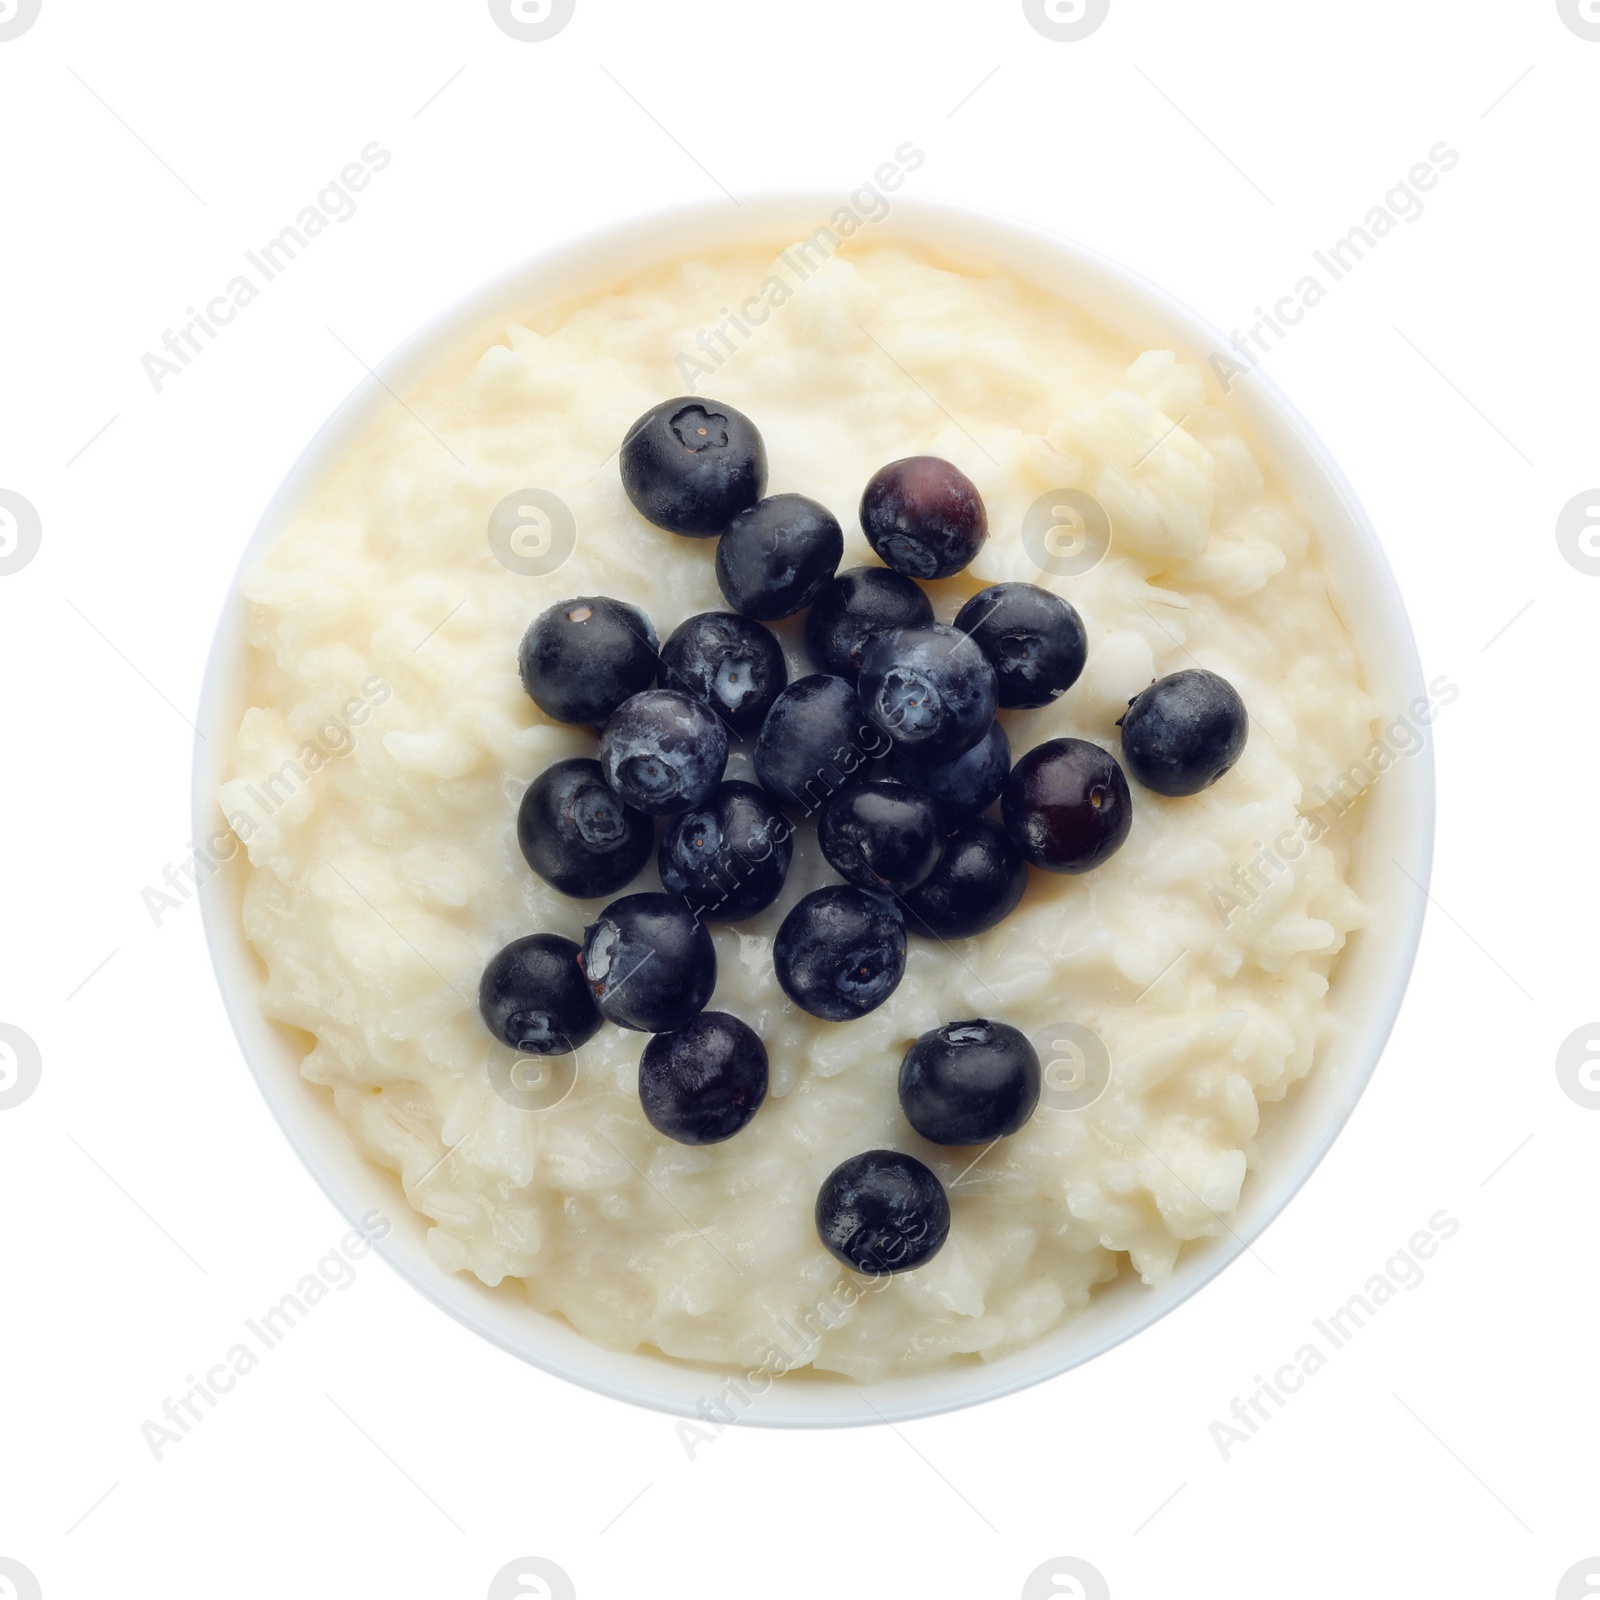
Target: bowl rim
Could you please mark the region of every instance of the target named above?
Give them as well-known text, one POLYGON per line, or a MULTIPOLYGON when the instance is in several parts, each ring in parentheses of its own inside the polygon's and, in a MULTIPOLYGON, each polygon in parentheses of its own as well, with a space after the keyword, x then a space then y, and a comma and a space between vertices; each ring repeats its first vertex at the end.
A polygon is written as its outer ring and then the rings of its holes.
MULTIPOLYGON (((1406 764, 1404 782, 1392 787, 1415 893, 1389 934, 1385 976, 1366 997, 1359 1062, 1266 1204, 1237 1227, 1258 1169, 1253 1165, 1225 1236, 1187 1243, 1167 1284, 1139 1291, 1133 1313, 1049 1359, 1020 1359, 1049 1348, 1056 1333, 1091 1315, 1086 1311, 1009 1357, 869 1384, 796 1373, 739 1411, 718 1409, 712 1389, 730 1370, 643 1353, 611 1351, 522 1302, 517 1321, 543 1325, 548 1346, 514 1335, 463 1274, 447 1274, 394 1230, 374 1242, 374 1251, 436 1307, 513 1356, 598 1394, 690 1420, 781 1428, 867 1426, 937 1415, 1005 1396, 1077 1368, 1159 1322, 1244 1255, 1299 1193, 1349 1120, 1388 1042, 1412 974, 1427 905, 1434 845, 1435 771, 1431 736, 1406 764)), ((674 205, 615 221, 524 258, 456 299, 371 368, 319 427, 287 471, 241 551, 212 634, 200 690, 191 778, 194 840, 217 833, 216 776, 237 725, 231 666, 243 649, 240 580, 348 444, 351 434, 386 403, 375 388, 414 381, 479 326, 550 293, 549 283, 599 253, 640 266, 685 255, 689 247, 658 248, 664 236, 715 233, 703 248, 724 248, 834 215, 845 197, 829 191, 793 190, 744 197, 735 215, 722 200, 674 205)), ((371 1210, 367 1172, 391 1188, 399 1213, 420 1222, 393 1173, 366 1159, 343 1129, 351 1161, 319 1151, 306 1107, 309 1081, 268 1058, 282 1052, 282 1034, 263 1015, 249 977, 257 962, 229 896, 209 879, 199 898, 208 953, 228 1018, 248 1068, 285 1138, 335 1208, 355 1227, 371 1210)), ((936 248, 955 258, 997 251, 1051 258, 1181 334, 1184 353, 1234 351, 1229 341, 1182 301, 1101 251, 1033 222, 965 203, 894 198, 872 237, 944 235, 936 248)), ((1378 589, 1395 680, 1425 696, 1424 674, 1401 592, 1373 523, 1322 439, 1270 378, 1254 367, 1234 418, 1257 435, 1269 422, 1328 494, 1324 515, 1341 515, 1347 556, 1378 589)), ((1327 562, 1322 520, 1307 510, 1327 562)), ((336 1117, 323 1089, 315 1090, 326 1119, 336 1117)), ((237 849, 228 866, 238 869, 246 852, 237 849)), ((996 264, 1026 276, 1013 259, 996 264)), ((1325 1065, 1321 1046, 1310 1079, 1325 1065)))

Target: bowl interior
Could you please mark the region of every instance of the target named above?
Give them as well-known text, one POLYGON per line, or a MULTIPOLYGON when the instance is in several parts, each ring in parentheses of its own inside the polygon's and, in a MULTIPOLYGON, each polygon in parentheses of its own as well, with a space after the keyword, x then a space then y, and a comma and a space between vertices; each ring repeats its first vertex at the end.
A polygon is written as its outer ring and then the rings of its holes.
MULTIPOLYGON (((1330 994, 1339 1025, 1311 1075, 1273 1113, 1229 1233, 1186 1249, 1167 1284, 1148 1290, 1129 1272, 1098 1290, 1088 1310, 1029 1348, 997 1360, 865 1386, 803 1373, 779 1381, 740 1413, 740 1420, 763 1425, 846 1425, 923 1416, 1012 1391, 1076 1366, 1158 1320, 1244 1251, 1302 1185, 1344 1123, 1374 1069, 1403 995, 1419 938, 1432 843, 1433 781, 1431 745, 1425 744, 1371 787, 1351 880, 1372 908, 1371 922, 1343 952, 1330 994)), ((242 933, 243 852, 235 854, 201 896, 208 942, 228 1013, 246 1059, 281 1127, 335 1205, 351 1220, 376 1207, 395 1224, 378 1249, 405 1278, 460 1321, 518 1357, 608 1395, 686 1415, 721 1392, 721 1371, 596 1346, 566 1323, 535 1312, 512 1285, 495 1290, 435 1267, 424 1247, 426 1223, 406 1202, 395 1177, 361 1157, 334 1113, 330 1094, 300 1076, 300 1049, 259 1008, 262 969, 242 933)), ((647 261, 745 243, 770 242, 775 249, 816 232, 839 202, 813 194, 683 210, 619 227, 523 265, 452 308, 381 367, 385 383, 398 390, 479 338, 485 345, 530 305, 590 294, 647 261)), ((1383 718, 1400 714, 1425 692, 1414 642, 1392 572, 1355 496, 1307 425, 1258 373, 1235 383, 1230 405, 1319 533, 1322 552, 1383 718)), ((1147 348, 1170 348, 1202 361, 1226 343, 1189 311, 1124 269, 1069 241, 974 211, 898 201, 872 237, 911 239, 965 266, 1006 268, 1079 305, 1147 348)), ((200 843, 224 826, 214 798, 242 705, 247 658, 243 607, 234 584, 219 620, 202 695, 194 778, 194 838, 200 843)), ((243 554, 243 568, 278 537, 308 494, 389 399, 370 379, 331 417, 287 476, 243 554)))

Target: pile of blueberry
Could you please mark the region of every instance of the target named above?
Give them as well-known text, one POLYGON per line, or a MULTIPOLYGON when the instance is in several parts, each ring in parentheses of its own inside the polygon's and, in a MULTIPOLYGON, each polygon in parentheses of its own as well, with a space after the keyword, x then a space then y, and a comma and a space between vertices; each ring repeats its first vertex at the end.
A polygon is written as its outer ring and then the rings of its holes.
MULTIPOLYGON (((685 397, 652 408, 630 428, 620 451, 621 480, 632 503, 651 523, 686 537, 718 536, 715 576, 731 610, 691 616, 663 644, 641 610, 608 597, 577 597, 544 611, 524 635, 518 661, 525 690, 550 717, 598 730, 596 755, 556 762, 529 786, 518 813, 518 841, 532 871, 564 893, 584 899, 617 894, 655 854, 663 890, 613 899, 577 943, 546 933, 519 939, 494 956, 482 978, 479 1007, 491 1032, 512 1050, 543 1055, 571 1052, 607 1022, 652 1034, 639 1065, 641 1109, 658 1132, 689 1145, 727 1140, 754 1118, 768 1091, 764 1043, 737 1017, 707 1010, 717 965, 706 923, 750 918, 778 899, 792 859, 794 817, 815 818, 821 852, 843 881, 805 895, 782 921, 773 948, 776 979, 794 1004, 828 1021, 861 1017, 883 1003, 904 975, 908 934, 946 941, 990 930, 1020 903, 1030 863, 1056 873, 1086 873, 1117 851, 1131 829, 1132 799, 1123 768, 1107 749, 1073 737, 1046 741, 1014 763, 999 710, 1047 706, 1075 683, 1087 661, 1087 634, 1075 608, 1026 582, 985 587, 942 626, 920 584, 964 570, 987 539, 987 514, 975 486, 951 463, 929 456, 894 461, 871 477, 860 504, 861 529, 884 565, 838 572, 844 535, 832 513, 801 494, 766 495, 766 452, 756 427, 732 406, 685 397), (783 649, 764 624, 803 612, 805 648, 817 671, 790 684, 783 649), (723 779, 731 740, 752 738, 757 784, 723 779)), ((913 1129, 940 1145, 983 1145, 1020 1129, 1040 1097, 1040 1063, 1027 1038, 1009 1025, 980 1019, 950 1023, 917 1039, 900 1068, 899 1099, 913 1129)), ((907 1270, 930 1258, 949 1232, 949 1202, 935 1174, 908 1154, 874 1149, 845 1161, 822 1185, 815 1214, 820 1239, 841 1261, 870 1274, 907 1270)), ((1139 783, 1163 796, 1193 795, 1213 783, 1237 761, 1248 733, 1245 706, 1225 679, 1194 669, 1152 683, 1121 718, 1123 758, 1139 783)))

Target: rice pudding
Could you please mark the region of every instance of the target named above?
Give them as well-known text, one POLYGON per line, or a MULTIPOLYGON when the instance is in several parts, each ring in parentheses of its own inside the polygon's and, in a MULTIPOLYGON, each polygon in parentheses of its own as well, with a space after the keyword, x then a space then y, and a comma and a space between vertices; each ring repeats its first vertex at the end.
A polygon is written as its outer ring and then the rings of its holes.
MULTIPOLYGON (((1126 1264, 1150 1284, 1164 1280, 1185 1242, 1224 1232, 1251 1164, 1263 1109, 1311 1071, 1332 1024, 1329 977, 1365 910, 1345 880, 1361 813, 1317 810, 1318 799, 1372 746, 1375 709, 1306 522, 1243 435, 1201 360, 1139 347, 1011 274, 976 275, 894 240, 846 246, 796 289, 776 266, 779 244, 650 266, 583 302, 534 306, 487 349, 463 351, 385 411, 243 581, 252 650, 246 702, 219 804, 249 853, 244 931, 266 970, 265 1012, 305 1042, 305 1076, 327 1088, 356 1145, 399 1178, 440 1266, 519 1293, 601 1343, 730 1368, 817 1368, 867 1382, 1017 1350, 1056 1326, 1126 1264), (532 617, 572 595, 606 595, 640 608, 663 639, 687 617, 725 609, 712 541, 678 537, 644 521, 623 491, 615 451, 635 417, 684 387, 699 331, 727 324, 729 306, 763 310, 701 386, 760 422, 771 485, 828 506, 844 527, 844 568, 875 564, 855 515, 863 488, 885 462, 926 453, 954 462, 981 491, 992 533, 966 569, 925 585, 940 624, 991 583, 1024 581, 1063 595, 1085 621, 1088 660, 1072 689, 1048 706, 1001 713, 1014 758, 1063 737, 1122 754, 1117 721, 1154 678, 1201 667, 1231 682, 1249 709, 1250 737, 1236 765, 1201 794, 1170 798, 1134 784, 1132 826, 1117 853, 1083 876, 1032 871, 1020 905, 990 932, 955 942, 911 938, 901 982, 869 1015, 827 1022, 797 1007, 774 979, 773 940, 797 900, 834 880, 811 828, 796 829, 793 862, 777 903, 739 924, 711 924, 717 979, 709 1006, 749 1024, 768 1050, 770 1082, 760 1113, 728 1142, 696 1148, 662 1136, 641 1111, 638 1073, 648 1034, 607 1026, 579 1047, 553 1093, 507 1091, 509 1065, 477 1013, 478 978, 497 949, 535 931, 580 941, 605 901, 570 899, 530 871, 517 845, 517 811, 527 785, 557 761, 595 755, 593 734, 543 715, 518 682, 517 647, 532 617), (911 1042, 943 1023, 989 1016, 1044 1044, 1046 1093, 1027 1124, 985 1152, 930 1144, 906 1124, 896 1078, 911 1042), (820 1243, 812 1214, 820 1184, 842 1163, 874 1147, 911 1152, 949 1191, 949 1238, 916 1270, 868 1280, 843 1269, 820 1243), (524 560, 503 561, 505 504, 534 486, 558 508, 524 560), (1266 843, 1292 838, 1266 884, 1250 872, 1266 843), (1085 519, 1062 532, 1047 521, 1058 503, 1085 519)), ((812 671, 798 618, 772 623, 794 680, 812 671)), ((749 740, 729 755, 728 777, 755 781, 749 740)), ((631 890, 659 890, 652 856, 631 890)))

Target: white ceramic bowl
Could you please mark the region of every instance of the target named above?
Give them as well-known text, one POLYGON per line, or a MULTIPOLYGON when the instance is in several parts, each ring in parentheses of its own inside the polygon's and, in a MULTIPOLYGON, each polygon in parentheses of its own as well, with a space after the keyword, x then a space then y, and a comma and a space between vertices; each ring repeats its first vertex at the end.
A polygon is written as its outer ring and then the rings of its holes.
MULTIPOLYGON (((1169 1282, 1152 1290, 1127 1273, 1097 1292, 1090 1309, 1029 1348, 997 1360, 865 1386, 804 1374, 780 1381, 741 1417, 762 1426, 827 1426, 915 1418, 999 1396, 1059 1375, 1153 1324, 1244 1252, 1301 1187, 1340 1131, 1374 1069, 1402 1000, 1419 939, 1432 850, 1433 770, 1430 744, 1372 786, 1352 880, 1373 914, 1341 957, 1330 996, 1340 1024, 1311 1076, 1264 1122, 1259 1165, 1249 1174, 1236 1216, 1222 1237, 1186 1248, 1169 1282)), ((286 1135, 335 1205, 351 1220, 376 1207, 394 1221, 378 1251, 430 1300, 510 1353, 600 1393, 689 1416, 720 1389, 720 1371, 599 1347, 565 1323, 533 1311, 514 1285, 491 1291, 471 1276, 441 1272, 424 1250, 425 1221, 408 1206, 394 1177, 361 1157, 334 1113, 330 1094, 300 1076, 298 1049, 259 1009, 261 970, 241 928, 242 850, 201 897, 208 940, 226 1006, 249 1067, 286 1135)), ((706 248, 767 241, 777 248, 811 234, 837 205, 836 197, 793 195, 683 209, 616 227, 523 264, 445 313, 382 366, 385 383, 397 391, 475 338, 485 347, 522 311, 544 299, 588 291, 641 264, 706 248)), ((1235 383, 1232 406, 1314 525, 1381 713, 1396 716, 1425 692, 1413 636, 1385 553, 1353 492, 1305 421, 1259 373, 1235 383)), ((1145 347, 1173 348, 1203 359, 1227 344, 1190 311, 1113 261, 1043 230, 972 211, 899 200, 872 237, 904 237, 968 264, 1005 267, 1080 304, 1145 347)), ((234 588, 219 622, 203 689, 194 775, 195 839, 222 825, 215 800, 220 768, 240 716, 245 650, 243 608, 234 588)), ((287 476, 242 555, 246 566, 276 539, 321 477, 389 398, 369 379, 331 417, 287 476)))

